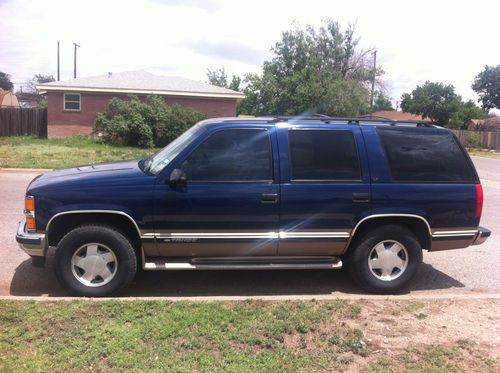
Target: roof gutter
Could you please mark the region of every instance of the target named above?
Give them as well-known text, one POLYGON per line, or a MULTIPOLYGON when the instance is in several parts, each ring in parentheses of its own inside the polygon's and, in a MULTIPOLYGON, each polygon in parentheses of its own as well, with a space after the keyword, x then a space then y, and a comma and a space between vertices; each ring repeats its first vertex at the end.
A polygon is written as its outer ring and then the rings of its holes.
POLYGON ((44 85, 37 85, 36 87, 40 92, 40 94, 44 94, 50 91, 80 92, 99 93, 110 93, 131 94, 150 95, 179 96, 189 97, 212 98, 221 98, 241 100, 245 98, 245 95, 241 93, 218 93, 196 92, 160 90, 123 89, 109 88, 70 87, 50 85, 52 86, 44 85))

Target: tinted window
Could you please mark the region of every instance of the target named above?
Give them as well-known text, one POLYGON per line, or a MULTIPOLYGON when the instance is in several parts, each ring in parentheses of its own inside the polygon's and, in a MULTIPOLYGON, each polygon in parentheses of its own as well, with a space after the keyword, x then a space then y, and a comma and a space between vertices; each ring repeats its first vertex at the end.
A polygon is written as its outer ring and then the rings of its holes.
POLYGON ((475 174, 455 138, 452 134, 444 130, 428 128, 379 128, 378 132, 383 144, 390 166, 393 180, 398 181, 448 182, 475 182, 475 174))
POLYGON ((355 140, 352 131, 336 130, 290 130, 289 135, 291 162, 291 180, 360 180, 360 170, 357 150, 355 140))
POLYGON ((217 132, 204 141, 187 159, 182 166, 187 175, 189 181, 251 181, 272 180, 271 150, 270 139, 267 131, 259 129, 231 129, 217 132))

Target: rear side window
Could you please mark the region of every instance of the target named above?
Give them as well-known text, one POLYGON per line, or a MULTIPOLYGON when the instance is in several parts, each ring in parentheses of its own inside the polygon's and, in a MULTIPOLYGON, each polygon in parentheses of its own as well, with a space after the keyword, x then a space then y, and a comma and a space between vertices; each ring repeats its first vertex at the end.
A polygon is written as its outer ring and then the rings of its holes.
POLYGON ((355 140, 352 131, 346 130, 319 130, 298 129, 289 131, 289 139, 291 162, 291 179, 297 181, 305 180, 314 181, 339 181, 354 180, 359 181, 361 177, 358 155, 355 140))
POLYGON ((378 133, 383 145, 390 166, 392 177, 394 181, 408 182, 412 181, 419 182, 476 182, 475 173, 452 133, 438 129, 426 128, 377 128, 378 133))
POLYGON ((271 145, 268 131, 264 129, 228 129, 216 132, 199 145, 183 163, 182 168, 186 173, 189 181, 225 182, 246 181, 269 181, 273 179, 271 145))

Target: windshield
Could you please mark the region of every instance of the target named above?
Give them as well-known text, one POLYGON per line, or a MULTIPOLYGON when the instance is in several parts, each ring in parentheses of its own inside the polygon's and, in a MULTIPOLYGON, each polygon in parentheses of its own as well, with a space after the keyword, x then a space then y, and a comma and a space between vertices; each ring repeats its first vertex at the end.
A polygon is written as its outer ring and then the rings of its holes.
POLYGON ((199 134, 206 129, 198 124, 189 129, 176 139, 170 143, 164 148, 159 152, 154 155, 150 158, 148 163, 147 168, 149 172, 156 175, 162 171, 178 154, 196 138, 197 138, 199 134))

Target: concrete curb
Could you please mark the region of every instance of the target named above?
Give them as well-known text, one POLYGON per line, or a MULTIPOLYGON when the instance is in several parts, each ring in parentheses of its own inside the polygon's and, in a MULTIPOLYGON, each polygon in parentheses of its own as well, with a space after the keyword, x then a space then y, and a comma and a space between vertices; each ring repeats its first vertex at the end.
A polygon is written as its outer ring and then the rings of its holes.
POLYGON ((52 171, 54 169, 46 169, 26 168, 0 168, 0 172, 11 173, 40 173, 52 171))
POLYGON ((228 302, 254 300, 265 301, 303 301, 322 300, 320 301, 334 300, 371 301, 369 300, 388 301, 421 300, 426 300, 430 301, 437 300, 495 300, 500 299, 500 293, 472 293, 456 293, 434 294, 427 293, 423 294, 410 294, 393 296, 381 295, 338 294, 312 295, 276 296, 221 296, 167 297, 158 296, 144 297, 137 296, 125 297, 119 297, 93 298, 62 296, 61 297, 39 296, 0 296, 0 300, 18 300, 47 302, 80 300, 81 301, 133 301, 137 300, 146 301, 169 301, 214 302, 228 302))

